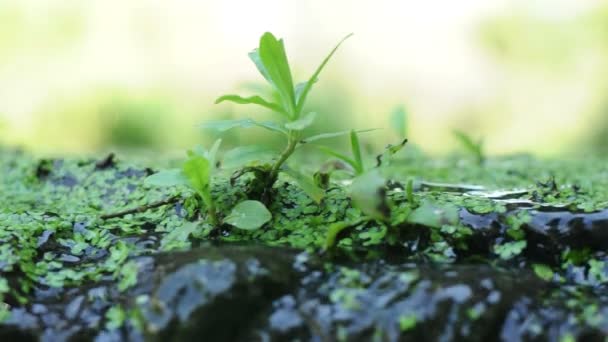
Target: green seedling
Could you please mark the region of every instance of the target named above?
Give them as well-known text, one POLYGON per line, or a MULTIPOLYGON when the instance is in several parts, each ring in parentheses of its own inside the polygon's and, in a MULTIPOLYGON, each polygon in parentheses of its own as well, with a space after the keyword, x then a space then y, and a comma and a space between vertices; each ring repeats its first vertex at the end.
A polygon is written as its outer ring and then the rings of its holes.
MULTIPOLYGON (((150 185, 157 186, 185 186, 193 190, 202 200, 205 206, 209 223, 216 228, 221 223, 212 193, 213 175, 217 165, 216 160, 218 150, 221 143, 219 138, 208 152, 202 146, 187 152, 188 159, 185 161, 180 169, 172 169, 159 172, 148 177, 145 182, 150 185)), ((262 203, 255 201, 243 201, 235 206, 229 215, 224 218, 223 222, 230 224, 238 228, 243 229, 250 230, 259 228, 271 219, 271 214, 262 203)))
MULTIPOLYGON (((326 238, 325 249, 329 249, 335 245, 338 234, 342 231, 352 227, 362 222, 373 221, 385 226, 391 226, 390 218, 391 208, 387 195, 387 186, 389 178, 386 175, 386 168, 390 163, 392 157, 406 145, 407 139, 395 145, 388 145, 383 152, 376 157, 376 166, 366 170, 363 165, 359 141, 355 132, 351 132, 351 147, 353 151, 353 158, 345 156, 328 149, 325 152, 339 158, 341 162, 350 165, 355 170, 361 170, 352 181, 349 192, 353 205, 357 208, 365 215, 365 219, 359 221, 332 225, 328 230, 328 234, 326 238)), ((406 190, 406 196, 408 200, 412 205, 416 205, 413 193, 413 184, 411 180, 407 183, 406 190)))
POLYGON ((261 37, 258 48, 249 53, 250 58, 266 81, 271 85, 273 90, 277 95, 277 100, 268 100, 259 95, 246 97, 232 94, 222 96, 217 99, 216 104, 227 101, 239 104, 252 104, 257 105, 276 113, 282 121, 256 121, 252 119, 227 120, 208 122, 201 126, 206 129, 211 129, 221 132, 234 128, 260 127, 285 136, 287 141, 284 149, 269 166, 265 176, 264 185, 266 192, 272 187, 285 163, 298 147, 309 142, 350 134, 350 131, 321 134, 304 138, 303 131, 308 127, 312 125, 317 117, 317 113, 304 111, 307 98, 320 73, 343 42, 353 34, 350 34, 343 38, 330 52, 307 81, 294 85, 291 71, 282 39, 277 39, 273 34, 266 32, 261 37))
MULTIPOLYGON (((350 167, 352 171, 355 176, 359 176, 365 172, 365 167, 363 161, 361 150, 360 143, 356 130, 350 130, 350 138, 352 157, 346 155, 336 151, 328 147, 322 146, 317 146, 318 149, 327 154, 336 158, 350 167)), ((338 164, 333 164, 337 167, 338 167, 338 164)))
POLYGON ((460 142, 467 152, 473 156, 478 164, 481 165, 485 162, 485 154, 483 148, 483 138, 476 141, 469 135, 461 131, 455 130, 453 133, 457 140, 460 142))

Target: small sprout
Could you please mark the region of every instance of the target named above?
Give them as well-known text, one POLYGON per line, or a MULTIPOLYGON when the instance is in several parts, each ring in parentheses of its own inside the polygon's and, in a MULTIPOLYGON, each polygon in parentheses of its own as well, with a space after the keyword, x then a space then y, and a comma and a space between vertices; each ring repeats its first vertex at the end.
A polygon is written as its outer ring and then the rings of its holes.
POLYGON ((482 165, 485 160, 485 156, 483 148, 483 138, 476 141, 469 135, 461 131, 455 130, 453 133, 457 140, 460 142, 467 152, 473 156, 478 164, 478 165, 482 165))
MULTIPOLYGON (((202 199, 207 211, 209 222, 211 226, 216 227, 221 223, 219 219, 214 199, 211 192, 213 181, 213 174, 216 167, 216 157, 221 141, 219 138, 208 152, 200 146, 188 152, 189 158, 185 161, 181 169, 168 170, 160 172, 151 176, 146 179, 146 183, 158 186, 187 186, 196 192, 202 199)), ((260 227, 271 219, 271 214, 262 203, 255 201, 244 201, 234 207, 232 211, 223 221, 241 229, 256 229, 260 227)), ((180 246, 185 244, 187 239, 193 231, 192 227, 186 225, 179 235, 175 235, 172 240, 162 243, 180 246)), ((232 153, 239 155, 236 151, 232 153)))
MULTIPOLYGON (((266 32, 261 37, 258 47, 248 55, 266 81, 270 84, 277 95, 277 101, 273 102, 258 96, 245 97, 232 94, 219 97, 215 103, 227 101, 239 104, 254 104, 270 110, 280 115, 283 122, 258 122, 251 119, 247 119, 210 122, 202 125, 203 128, 215 130, 221 132, 237 127, 243 128, 257 126, 283 134, 287 139, 287 145, 275 160, 264 179, 265 193, 274 185, 284 164, 295 151, 298 146, 306 142, 302 135, 303 130, 312 125, 317 117, 317 113, 311 112, 307 113, 303 112, 307 97, 312 87, 317 81, 320 73, 342 43, 353 34, 348 35, 339 42, 318 67, 309 79, 305 82, 294 85, 291 71, 282 39, 277 39, 273 34, 266 32)), ((337 136, 318 136, 310 137, 316 140, 337 136)), ((294 179, 299 183, 299 178, 294 179)))
POLYGON ((211 192, 213 170, 215 170, 217 152, 221 143, 219 138, 208 152, 201 147, 197 147, 194 151, 188 151, 188 158, 184 163, 181 169, 166 170, 150 176, 146 179, 146 183, 155 186, 175 186, 186 185, 195 191, 202 199, 206 207, 209 220, 212 226, 217 226, 219 223, 214 201, 211 192))
POLYGON ((350 130, 350 139, 351 145, 352 157, 347 156, 336 151, 330 148, 323 146, 317 146, 318 149, 327 154, 332 156, 349 165, 353 169, 355 177, 365 173, 365 169, 361 152, 360 143, 356 130, 350 130))

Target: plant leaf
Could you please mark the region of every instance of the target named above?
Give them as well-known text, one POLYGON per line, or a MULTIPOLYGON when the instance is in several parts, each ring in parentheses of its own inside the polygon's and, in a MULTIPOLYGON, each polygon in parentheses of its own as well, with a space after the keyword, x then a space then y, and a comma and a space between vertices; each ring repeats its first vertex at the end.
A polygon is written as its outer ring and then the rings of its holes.
POLYGON ((283 128, 277 123, 269 121, 258 122, 248 118, 243 119, 231 120, 223 120, 211 121, 201 124, 199 127, 203 129, 208 129, 213 130, 219 132, 224 132, 237 127, 242 128, 248 128, 256 126, 264 128, 273 131, 282 133, 287 135, 287 131, 283 128))
POLYGON ((312 178, 306 176, 295 170, 288 167, 285 167, 283 171, 295 180, 296 182, 308 196, 312 198, 315 202, 320 203, 325 194, 323 190, 317 186, 312 178))
POLYGON ((454 129, 453 133, 454 135, 469 153, 471 153, 476 159, 479 164, 482 164, 485 158, 483 152, 483 142, 484 141, 480 140, 476 143, 470 136, 463 132, 454 129))
POLYGON ((351 184, 350 195, 354 205, 365 214, 375 219, 384 220, 388 219, 390 213, 386 201, 386 180, 376 168, 366 173, 355 178, 351 184))
POLYGON ((342 161, 348 164, 355 170, 356 170, 356 162, 351 158, 328 147, 322 146, 316 146, 318 149, 327 154, 337 158, 342 161))
POLYGON ((300 131, 308 127, 313 124, 314 120, 316 119, 317 113, 315 112, 310 112, 308 113, 297 120, 285 124, 286 128, 291 130, 300 131))
POLYGON ((340 46, 344 41, 353 35, 352 33, 344 37, 334 48, 323 61, 318 67, 313 74, 305 84, 298 97, 298 101, 296 105, 296 113, 300 113, 302 109, 307 97, 309 92, 313 85, 317 80, 319 75, 325 66, 340 46))
POLYGON ((411 212, 407 219, 407 222, 435 228, 439 228, 445 225, 457 225, 459 221, 459 212, 457 207, 449 204, 441 205, 434 204, 430 202, 424 202, 417 208, 411 212))
POLYGON ((362 174, 364 171, 364 166, 363 164, 361 152, 359 139, 357 134, 355 130, 351 130, 350 135, 352 153, 353 153, 355 165, 352 166, 355 168, 357 174, 362 174))
MULTIPOLYGON (((296 104, 297 103, 299 103, 303 92, 306 87, 308 82, 303 82, 296 84, 295 89, 296 104)), ((315 83, 319 80, 315 79, 313 83, 315 83)))
POLYGON ((265 147, 257 145, 251 145, 249 146, 241 146, 233 149, 225 153, 223 158, 222 167, 226 169, 232 169, 255 163, 262 164, 268 162, 277 155, 277 152, 265 147))
POLYGON ((216 105, 222 102, 227 101, 239 104, 256 104, 276 112, 286 115, 285 110, 278 104, 267 101, 259 96, 242 97, 238 95, 230 94, 219 97, 215 102, 216 105))
POLYGON ((257 48, 248 54, 249 57, 253 62, 258 70, 267 81, 273 86, 273 82, 261 59, 258 48, 257 48))
POLYGON ((292 77, 285 50, 283 40, 277 40, 272 33, 266 32, 261 37, 258 50, 259 56, 269 78, 274 86, 281 96, 283 106, 290 115, 293 119, 295 114, 295 102, 294 87, 292 77))
POLYGON ((478 144, 475 142, 473 140, 469 135, 461 131, 455 130, 454 129, 453 133, 455 137, 459 140, 466 149, 471 152, 474 152, 478 150, 478 144))
POLYGON ((144 181, 147 185, 163 187, 184 185, 189 186, 190 184, 187 178, 181 169, 170 169, 168 170, 164 170, 149 176, 144 181))
POLYGON ((183 173, 187 179, 191 187, 204 198, 210 197, 209 193, 211 170, 211 166, 209 160, 200 155, 192 155, 183 165, 183 173))
POLYGON ((258 201, 246 200, 241 202, 234 207, 229 215, 225 217, 224 222, 243 230, 254 230, 260 228, 266 223, 271 220, 272 216, 264 204, 258 201))
MULTIPOLYGON (((347 135, 351 133, 351 130, 347 130, 345 131, 336 132, 330 133, 325 133, 312 136, 306 138, 300 141, 300 144, 305 144, 320 140, 333 138, 342 136, 347 135)), ((360 133, 364 133, 374 131, 379 129, 363 129, 361 130, 355 130, 355 132, 360 133)))
POLYGON ((214 143, 209 151, 208 150, 207 156, 210 166, 211 174, 213 174, 213 169, 214 171, 216 167, 217 153, 218 151, 222 141, 221 139, 217 139, 214 143))

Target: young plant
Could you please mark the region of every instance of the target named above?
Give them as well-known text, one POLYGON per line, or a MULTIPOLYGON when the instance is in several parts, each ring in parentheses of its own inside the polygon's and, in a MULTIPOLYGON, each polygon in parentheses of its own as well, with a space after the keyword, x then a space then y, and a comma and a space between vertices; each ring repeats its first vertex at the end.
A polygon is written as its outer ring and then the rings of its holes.
MULTIPOLYGON (((391 217, 391 212, 393 205, 387 195, 389 188, 389 184, 395 171, 390 169, 390 164, 395 154, 404 148, 408 141, 407 139, 403 139, 400 143, 394 145, 389 144, 382 153, 376 156, 376 163, 375 167, 370 168, 357 175, 353 180, 350 186, 349 193, 353 206, 360 210, 364 214, 361 219, 350 222, 341 222, 333 224, 328 228, 325 244, 325 250, 328 250, 335 246, 339 235, 345 230, 370 221, 374 221, 378 224, 387 227, 386 239, 389 243, 393 243, 398 240, 399 230, 395 229, 395 225, 402 223, 404 219, 391 217)), ((405 196, 410 205, 411 210, 419 208, 419 204, 414 195, 414 191, 413 180, 409 179, 405 187, 405 196)), ((359 149, 353 148, 354 154, 360 153, 359 149)), ((359 145, 358 142, 351 142, 353 146, 359 145)))
MULTIPOLYGON (((363 161, 361 150, 360 143, 356 130, 350 130, 350 141, 351 147, 352 157, 347 156, 328 147, 322 146, 317 146, 317 148, 323 152, 336 158, 347 165, 352 169, 352 173, 357 177, 365 172, 365 167, 363 161)), ((334 171, 332 170, 328 170, 329 172, 334 171)))
POLYGON ((286 139, 286 145, 283 150, 269 167, 264 180, 264 187, 267 192, 277 180, 279 172, 283 170, 284 164, 300 145, 317 140, 331 138, 342 135, 349 134, 349 131, 324 134, 303 138, 303 130, 312 125, 317 117, 317 113, 304 111, 307 98, 320 73, 343 42, 353 34, 349 34, 336 45, 308 79, 307 81, 294 85, 291 71, 282 39, 277 39, 273 34, 266 32, 261 37, 258 48, 249 53, 250 58, 266 81, 270 84, 277 95, 277 101, 268 100, 259 95, 246 97, 232 94, 222 96, 217 99, 216 103, 227 101, 239 104, 252 104, 260 106, 277 113, 282 120, 280 122, 270 121, 261 122, 249 119, 214 121, 203 124, 202 127, 222 132, 238 127, 248 127, 257 126, 284 135, 286 139))
POLYGON ((483 148, 483 138, 476 141, 469 135, 461 131, 455 130, 453 133, 457 140, 460 142, 467 152, 471 154, 475 159, 478 165, 482 165, 485 160, 485 156, 483 148))
MULTIPOLYGON (((181 169, 172 169, 159 172, 150 176, 145 180, 146 184, 157 186, 187 186, 200 196, 205 206, 209 223, 214 227, 218 227, 221 223, 216 206, 215 201, 212 195, 213 175, 216 168, 216 157, 221 141, 219 138, 208 152, 200 146, 187 152, 188 158, 182 165, 181 169)), ((235 206, 230 214, 224 218, 223 222, 230 224, 238 228, 249 230, 256 229, 260 227, 271 219, 271 214, 261 202, 247 200, 240 203, 235 206)))

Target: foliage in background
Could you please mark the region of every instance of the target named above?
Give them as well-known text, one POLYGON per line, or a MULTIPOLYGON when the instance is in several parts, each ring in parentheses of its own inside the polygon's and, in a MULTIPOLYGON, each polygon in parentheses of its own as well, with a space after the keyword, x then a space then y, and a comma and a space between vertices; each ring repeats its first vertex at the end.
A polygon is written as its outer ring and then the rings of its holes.
POLYGON ((456 130, 452 133, 460 143, 467 153, 469 154, 474 158, 478 165, 482 165, 485 159, 485 155, 483 147, 483 139, 474 140, 471 136, 461 131, 456 130))

